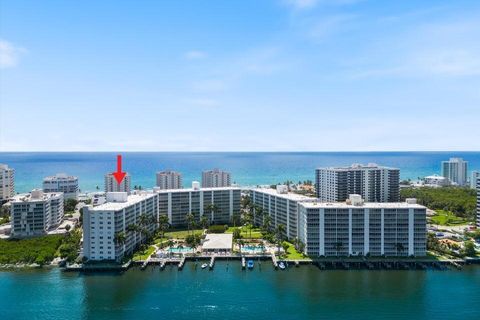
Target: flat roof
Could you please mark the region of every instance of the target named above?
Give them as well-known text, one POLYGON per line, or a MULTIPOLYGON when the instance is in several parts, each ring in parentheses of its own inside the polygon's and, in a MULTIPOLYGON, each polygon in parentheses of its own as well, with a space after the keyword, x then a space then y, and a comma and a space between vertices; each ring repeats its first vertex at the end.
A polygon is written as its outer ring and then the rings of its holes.
POLYGON ((39 202, 47 200, 51 198, 59 196, 63 194, 63 192, 42 192, 40 198, 32 198, 32 197, 31 193, 28 193, 18 194, 11 198, 11 202, 17 203, 24 202, 39 202))
POLYGON ((318 199, 316 198, 307 196, 290 192, 286 193, 278 193, 276 189, 268 188, 252 188, 251 191, 255 191, 282 198, 295 201, 315 201, 318 199))
POLYGON ((216 191, 237 190, 241 190, 241 188, 239 187, 229 186, 231 187, 223 187, 203 188, 195 189, 191 188, 171 189, 167 189, 155 190, 154 188, 154 192, 159 193, 164 193, 183 192, 203 191, 216 191))
POLYGON ((345 202, 326 202, 317 201, 313 202, 301 202, 301 205, 307 208, 349 208, 356 209, 354 208, 360 209, 364 208, 381 209, 383 208, 388 209, 402 208, 407 209, 407 208, 426 209, 426 207, 418 204, 412 204, 405 202, 385 202, 379 203, 367 202, 360 205, 356 205, 348 204, 345 202))
POLYGON ((154 197, 155 197, 155 193, 144 193, 140 194, 133 194, 128 196, 126 202, 107 202, 103 204, 87 209, 91 212, 94 211, 114 211, 121 210, 125 208, 147 199, 154 197))
POLYGON ((335 167, 320 167, 316 169, 319 170, 327 170, 344 171, 359 170, 378 169, 399 170, 398 168, 391 167, 379 165, 375 163, 370 163, 365 165, 363 164, 356 163, 349 166, 335 167))
POLYGON ((232 249, 233 239, 233 234, 207 234, 204 242, 202 245, 202 249, 226 249, 230 250, 232 249))

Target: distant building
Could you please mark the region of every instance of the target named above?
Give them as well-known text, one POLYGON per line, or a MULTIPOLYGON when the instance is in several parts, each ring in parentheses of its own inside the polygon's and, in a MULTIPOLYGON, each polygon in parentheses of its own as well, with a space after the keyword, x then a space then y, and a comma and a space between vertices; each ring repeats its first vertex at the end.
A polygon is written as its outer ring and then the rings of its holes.
POLYGON ((472 189, 475 189, 477 184, 477 180, 480 179, 480 171, 478 171, 474 170, 473 172, 472 170, 470 181, 470 185, 472 189))
POLYGON ((172 189, 181 189, 182 187, 182 177, 180 173, 173 171, 164 171, 160 172, 156 172, 156 186, 160 188, 161 190, 172 189))
POLYGON ((231 177, 230 173, 217 169, 212 169, 214 170, 204 171, 202 173, 202 188, 210 188, 227 187, 231 186, 231 177))
POLYGON ((210 224, 226 224, 231 223, 234 214, 240 214, 240 209, 241 189, 234 187, 210 188, 200 188, 198 182, 192 182, 192 188, 163 190, 156 188, 154 190, 159 196, 159 214, 168 216, 169 222, 173 227, 187 226, 185 218, 188 213, 193 213, 196 223, 200 221, 201 217, 206 216, 210 224))
POLYGON ((63 193, 59 192, 53 193, 46 193, 39 189, 35 189, 30 193, 17 195, 12 199, 11 206, 11 214, 12 236, 18 238, 40 235, 46 234, 50 230, 57 226, 62 222, 64 214, 64 202, 63 193))
POLYGON ((348 167, 320 168, 316 169, 316 193, 319 200, 331 202, 341 202, 347 200, 350 194, 360 194, 367 202, 395 202, 399 201, 399 178, 400 174, 399 169, 379 166, 375 164, 362 165, 360 164, 354 164, 348 167))
POLYGON ((90 205, 83 208, 83 256, 92 261, 112 261, 121 262, 124 256, 133 253, 136 248, 145 240, 146 236, 145 231, 141 233, 134 226, 145 228, 148 232, 152 233, 157 229, 158 213, 158 195, 153 193, 139 192, 133 195, 129 195, 125 192, 112 192, 106 194, 106 203, 95 207, 90 205), (142 219, 144 219, 144 225, 140 225, 142 219))
POLYGON ((4 164, 0 164, 0 205, 5 202, 7 201, 15 195, 15 190, 14 181, 15 171, 13 168, 9 168, 8 165, 4 164))
POLYGON ((467 182, 468 162, 463 160, 462 158, 451 158, 447 161, 442 161, 441 175, 446 178, 447 178, 453 183, 460 186, 464 186, 467 182))
POLYGON ((73 176, 69 176, 65 174, 61 173, 54 176, 45 177, 43 181, 43 191, 47 193, 56 192, 64 192, 64 199, 77 199, 79 191, 78 177, 73 176))
POLYGON ((435 187, 441 187, 450 185, 450 181, 446 178, 442 176, 436 175, 432 175, 424 178, 424 186, 435 187))
POLYGON ((117 181, 112 173, 109 173, 105 175, 105 192, 126 192, 129 194, 131 190, 131 176, 127 173, 124 178, 120 184, 117 183, 117 181))

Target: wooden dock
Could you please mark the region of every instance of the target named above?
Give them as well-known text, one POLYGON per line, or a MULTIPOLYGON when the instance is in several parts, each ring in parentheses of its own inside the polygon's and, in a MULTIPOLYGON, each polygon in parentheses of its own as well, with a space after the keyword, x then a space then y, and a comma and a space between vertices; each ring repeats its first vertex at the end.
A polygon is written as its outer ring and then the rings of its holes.
POLYGON ((214 266, 215 262, 215 255, 213 255, 210 260, 209 267, 210 270, 212 270, 214 266))
POLYGON ((241 261, 242 270, 245 270, 246 268, 246 260, 244 256, 242 256, 241 261))

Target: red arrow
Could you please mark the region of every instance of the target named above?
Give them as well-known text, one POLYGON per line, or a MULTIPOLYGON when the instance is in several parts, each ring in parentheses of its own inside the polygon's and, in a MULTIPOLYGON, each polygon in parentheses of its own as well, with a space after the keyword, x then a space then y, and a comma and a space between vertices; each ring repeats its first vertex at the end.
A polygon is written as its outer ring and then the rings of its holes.
POLYGON ((118 184, 121 184, 126 174, 125 172, 122 172, 122 157, 121 155, 117 155, 117 172, 114 172, 112 173, 116 180, 118 184))

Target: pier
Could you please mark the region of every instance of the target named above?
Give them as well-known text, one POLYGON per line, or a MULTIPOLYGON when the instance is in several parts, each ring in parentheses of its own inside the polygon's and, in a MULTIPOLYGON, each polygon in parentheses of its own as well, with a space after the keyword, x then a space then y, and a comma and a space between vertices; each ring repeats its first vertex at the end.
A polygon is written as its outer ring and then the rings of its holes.
POLYGON ((273 252, 271 255, 273 265, 276 270, 278 267, 278 262, 277 258, 273 252))
POLYGON ((243 270, 246 269, 246 260, 244 256, 242 256, 241 261, 242 268, 243 270))
POLYGON ((213 255, 210 260, 209 267, 210 270, 212 270, 214 266, 215 262, 215 255, 213 255))

